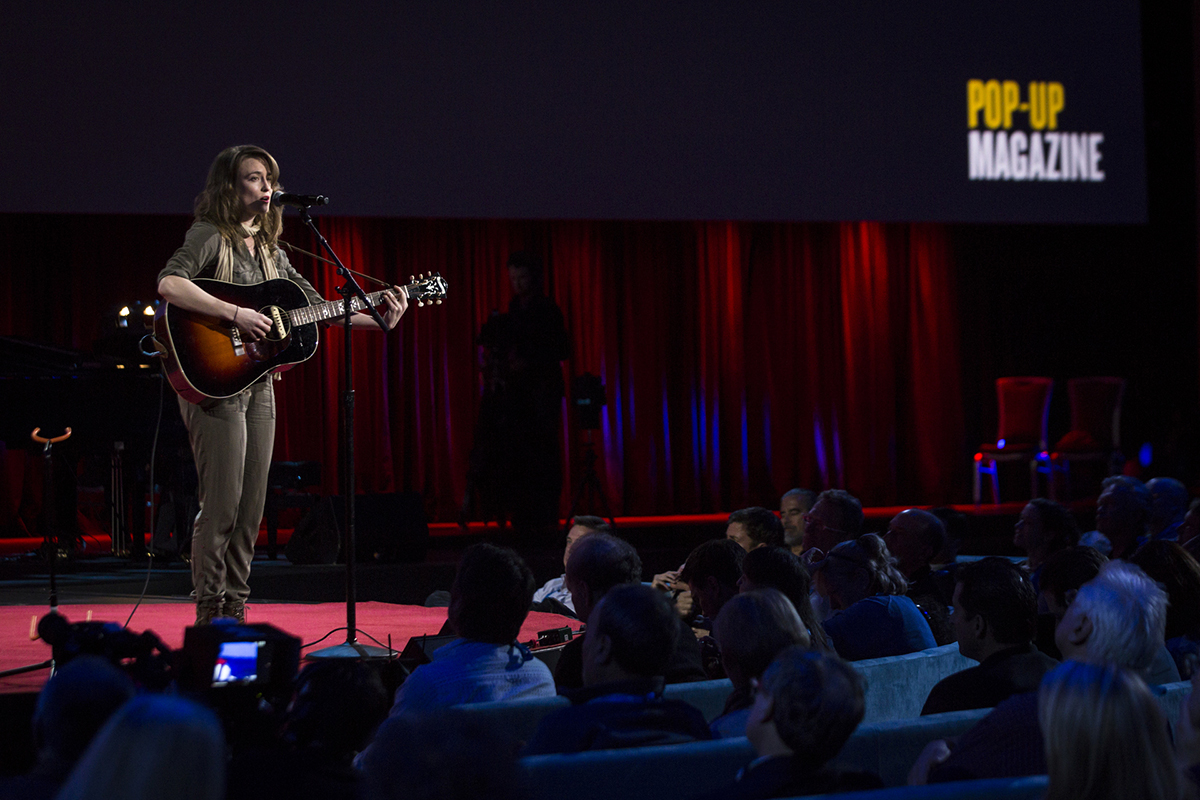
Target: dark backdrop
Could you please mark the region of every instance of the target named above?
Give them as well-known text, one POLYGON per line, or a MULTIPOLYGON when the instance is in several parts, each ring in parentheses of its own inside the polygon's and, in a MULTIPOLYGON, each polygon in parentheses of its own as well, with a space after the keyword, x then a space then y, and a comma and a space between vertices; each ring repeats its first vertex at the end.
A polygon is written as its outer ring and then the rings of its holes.
MULTIPOLYGON (((1158 453, 1149 470, 1194 477, 1197 364, 1193 9, 1191 3, 1165 3, 1142 9, 1148 220, 1144 225, 956 225, 904 223, 664 222, 325 218, 326 231, 348 261, 393 279, 436 268, 450 279, 450 299, 443 307, 413 310, 394 337, 362 335, 358 352, 360 490, 422 490, 443 519, 452 518, 461 494, 478 392, 472 337, 490 310, 506 306, 508 291, 502 265, 511 249, 534 248, 548 261, 548 290, 564 309, 574 338, 569 372, 603 374, 610 397, 602 440, 602 476, 622 513, 692 512, 773 503, 791 485, 843 485, 871 503, 961 501, 967 497, 970 451, 995 433, 994 378, 1008 374, 1047 374, 1059 380, 1051 436, 1066 431, 1065 379, 1080 374, 1118 374, 1130 380, 1124 429, 1126 446, 1152 442, 1158 453)), ((122 301, 152 298, 154 275, 182 238, 186 216, 47 214, 0 215, 0 267, 9 277, 0 288, 0 334, 90 351, 105 310, 122 301)), ((313 361, 289 373, 280 386, 282 413, 277 458, 322 459, 328 487, 334 486, 338 334, 333 332, 313 361)), ((577 437, 568 414, 563 423, 571 482, 579 477, 577 437)), ((328 297, 334 282, 326 269, 300 263, 328 297)), ((304 233, 289 224, 288 236, 303 245, 304 233)))

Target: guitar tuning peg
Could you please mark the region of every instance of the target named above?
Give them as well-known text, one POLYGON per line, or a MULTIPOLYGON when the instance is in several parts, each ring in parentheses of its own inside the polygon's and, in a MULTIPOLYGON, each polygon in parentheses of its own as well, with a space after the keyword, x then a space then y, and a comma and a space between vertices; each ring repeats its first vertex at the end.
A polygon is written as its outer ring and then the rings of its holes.
POLYGON ((425 303, 423 300, 419 299, 418 302, 418 307, 424 307, 425 303))
POLYGON ((436 304, 440 305, 444 302, 440 299, 439 298, 436 302, 436 304))

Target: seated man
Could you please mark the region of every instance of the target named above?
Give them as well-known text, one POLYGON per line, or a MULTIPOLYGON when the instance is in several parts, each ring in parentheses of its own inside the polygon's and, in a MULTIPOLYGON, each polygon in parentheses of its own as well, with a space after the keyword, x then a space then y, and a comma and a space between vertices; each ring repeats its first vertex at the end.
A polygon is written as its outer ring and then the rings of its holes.
POLYGON ((565 586, 565 569, 574 544, 585 535, 596 532, 611 533, 611 526, 601 516, 575 516, 567 535, 563 559, 564 575, 551 579, 534 593, 532 610, 571 616, 576 616, 576 611, 570 591, 565 586))
MULTIPOLYGON (((1097 501, 1096 512, 1096 530, 1100 536, 1094 542, 1099 547, 1106 543, 1112 548, 1105 554, 1114 559, 1123 559, 1131 555, 1144 539, 1151 501, 1150 493, 1140 480, 1127 476, 1119 475, 1105 478, 1102 484, 1103 489, 1097 501)), ((1081 544, 1094 544, 1092 539, 1081 537, 1081 544)))
POLYGON ((699 646, 704 672, 709 679, 725 678, 718 647, 712 636, 704 633, 711 630, 714 620, 726 602, 738 594, 743 562, 748 553, 731 538, 718 540, 709 540, 696 547, 689 555, 680 574, 680 580, 687 584, 691 595, 701 611, 692 621, 696 636, 700 636, 699 646))
POLYGON ((964 566, 957 573, 951 620, 961 654, 981 664, 946 677, 932 688, 921 715, 979 708, 991 708, 1013 694, 1036 691, 1045 673, 1056 666, 1056 660, 1038 651, 1032 642, 1035 633, 1037 602, 1032 583, 1024 571, 1006 558, 990 557, 964 566))
POLYGON ((865 773, 844 772, 825 767, 840 751, 866 713, 861 677, 841 659, 796 645, 781 652, 768 667, 757 685, 745 732, 759 757, 743 770, 734 783, 710 795, 715 800, 751 800, 883 788, 879 777, 865 773))
POLYGON ((798 488, 793 488, 782 496, 780 502, 780 519, 783 525, 784 531, 785 546, 798 556, 802 553, 805 532, 805 517, 811 509, 815 501, 815 493, 810 490, 798 488))
MULTIPOLYGON (((616 586, 640 583, 642 564, 636 550, 627 542, 611 534, 593 533, 582 538, 574 547, 567 563, 565 583, 572 595, 578 616, 586 620, 594 608, 609 590, 616 586)), ((706 677, 701 662, 699 645, 685 622, 676 614, 676 624, 681 632, 665 672, 666 683, 702 680, 706 677)), ((559 692, 583 687, 583 651, 587 637, 586 633, 569 642, 562 650, 554 674, 554 680, 559 692)), ((730 543, 733 548, 741 552, 740 548, 730 543)))
POLYGON ((784 546, 784 528, 780 520, 773 512, 761 507, 750 507, 735 511, 729 516, 726 534, 727 538, 736 542, 747 552, 760 546, 784 546))
POLYGON ((943 549, 946 537, 944 524, 938 517, 929 512, 916 508, 903 511, 893 517, 883 537, 889 551, 897 560, 896 566, 908 582, 907 595, 915 601, 917 597, 931 596, 943 605, 950 605, 953 584, 947 575, 935 575, 931 567, 933 560, 943 549))
POLYGON ((810 512, 805 515, 805 531, 801 555, 806 564, 813 564, 820 560, 839 543, 857 538, 860 534, 863 521, 862 503, 848 492, 838 489, 830 489, 822 492, 817 498, 810 512))
POLYGON ((711 628, 711 621, 715 619, 724 603, 739 593, 738 583, 742 576, 742 566, 747 551, 730 539, 719 539, 703 542, 690 553, 681 571, 679 580, 687 585, 692 596, 698 605, 703 619, 697 627, 711 628))
POLYGON ((685 742, 710 738, 707 723, 699 711, 680 700, 663 700, 664 672, 681 634, 677 617, 668 600, 653 588, 639 584, 627 584, 611 588, 591 612, 583 652, 583 689, 567 693, 574 705, 545 716, 523 754, 565 753, 685 742))
POLYGON ((407 711, 426 712, 462 703, 555 696, 553 679, 546 665, 516 641, 529 609, 534 590, 533 575, 521 557, 513 550, 481 542, 464 551, 452 588, 448 622, 459 637, 434 652, 430 663, 419 666, 398 689, 390 714, 394 716, 407 711))
MULTIPOLYGON (((1056 640, 1064 659, 1102 665, 1111 664, 1145 674, 1163 649, 1167 601, 1166 593, 1135 566, 1119 561, 1106 563, 1097 577, 1080 588, 1056 629, 1056 640)), ((936 740, 926 747, 909 776, 910 784, 1045 774, 1047 769, 1038 717, 1037 692, 1017 694, 998 704, 992 712, 964 734, 952 748, 948 740, 936 740)))

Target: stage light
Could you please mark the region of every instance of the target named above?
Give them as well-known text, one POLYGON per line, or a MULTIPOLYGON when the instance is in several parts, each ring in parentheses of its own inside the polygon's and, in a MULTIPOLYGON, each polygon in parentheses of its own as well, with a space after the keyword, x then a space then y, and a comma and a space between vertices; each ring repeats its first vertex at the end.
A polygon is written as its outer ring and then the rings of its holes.
POLYGON ((1144 468, 1149 467, 1153 460, 1153 449, 1151 443, 1146 442, 1139 448, 1138 455, 1138 463, 1144 468))
POLYGON ((1002 439, 998 440, 997 445, 998 449, 1004 449, 1006 444, 1006 440, 1005 439, 1002 439))
POLYGON ((142 312, 144 316, 151 317, 155 315, 155 309, 153 304, 146 304, 142 312))
POLYGON ((129 306, 123 306, 118 313, 120 317, 128 317, 131 312, 129 306))

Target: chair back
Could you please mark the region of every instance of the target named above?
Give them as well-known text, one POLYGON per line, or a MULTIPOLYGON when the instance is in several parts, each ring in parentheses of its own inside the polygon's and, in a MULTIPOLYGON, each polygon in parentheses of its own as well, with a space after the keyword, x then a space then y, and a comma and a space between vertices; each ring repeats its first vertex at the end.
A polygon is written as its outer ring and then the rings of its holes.
POLYGON ((1068 383, 1072 430, 1086 432, 1095 440, 1101 450, 1120 449, 1120 416, 1125 384, 1124 379, 1116 377, 1082 377, 1070 379, 1068 383))
POLYGON ((1003 377, 996 380, 996 385, 999 413, 999 426, 997 440, 1006 440, 1006 447, 1045 450, 1047 446, 1047 434, 1048 418, 1053 382, 1049 377, 1003 377))

